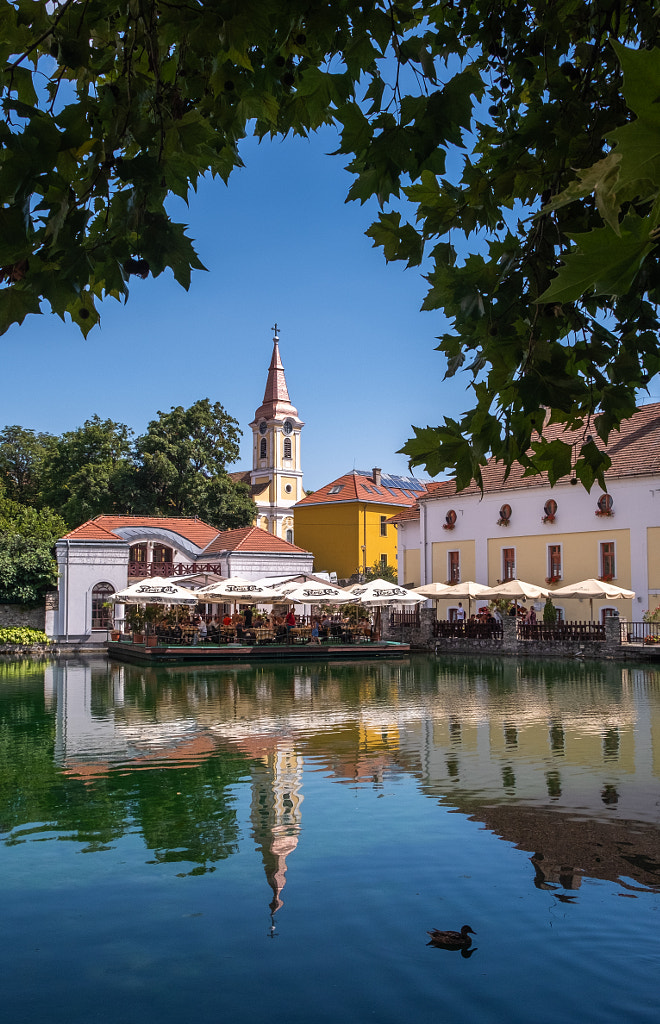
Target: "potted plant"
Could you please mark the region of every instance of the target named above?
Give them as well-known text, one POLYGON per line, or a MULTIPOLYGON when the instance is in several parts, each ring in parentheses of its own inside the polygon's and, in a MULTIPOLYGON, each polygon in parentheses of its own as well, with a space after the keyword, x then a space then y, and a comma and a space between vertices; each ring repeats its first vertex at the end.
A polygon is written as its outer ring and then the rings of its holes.
POLYGON ((144 609, 138 605, 132 605, 127 608, 126 619, 129 629, 133 636, 133 643, 139 644, 144 643, 144 609))

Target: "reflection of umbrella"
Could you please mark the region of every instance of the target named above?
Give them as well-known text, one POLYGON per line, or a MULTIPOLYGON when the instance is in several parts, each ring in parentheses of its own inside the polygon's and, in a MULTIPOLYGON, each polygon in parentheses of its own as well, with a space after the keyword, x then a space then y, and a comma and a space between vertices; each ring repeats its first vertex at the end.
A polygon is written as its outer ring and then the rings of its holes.
POLYGON ((271 588, 255 582, 236 577, 230 578, 214 584, 199 591, 200 599, 212 603, 222 603, 226 601, 245 603, 274 603, 280 600, 280 595, 271 588))
POLYGON ((557 589, 552 592, 553 597, 582 599, 589 598, 591 619, 593 620, 593 599, 618 600, 635 598, 635 592, 621 588, 611 583, 591 578, 557 589))
POLYGON ((199 595, 180 586, 171 580, 160 577, 152 577, 143 581, 135 583, 123 590, 110 595, 108 600, 116 603, 131 604, 179 604, 196 605, 200 599, 199 595))
POLYGON ((352 593, 362 604, 378 606, 393 604, 413 605, 423 603, 426 599, 417 593, 382 579, 377 579, 357 587, 352 587, 352 593))
POLYGON ((286 600, 290 602, 304 604, 345 604, 350 602, 355 603, 355 596, 337 587, 327 584, 310 582, 296 585, 291 591, 287 587, 286 600))

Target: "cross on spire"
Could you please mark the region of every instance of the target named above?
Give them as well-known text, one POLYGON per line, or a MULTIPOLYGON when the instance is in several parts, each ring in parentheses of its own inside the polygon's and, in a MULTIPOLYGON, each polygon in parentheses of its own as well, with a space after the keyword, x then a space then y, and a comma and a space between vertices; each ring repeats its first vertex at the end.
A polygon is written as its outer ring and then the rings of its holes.
POLYGON ((271 329, 274 333, 274 340, 279 340, 278 335, 278 326, 276 321, 274 325, 271 329))

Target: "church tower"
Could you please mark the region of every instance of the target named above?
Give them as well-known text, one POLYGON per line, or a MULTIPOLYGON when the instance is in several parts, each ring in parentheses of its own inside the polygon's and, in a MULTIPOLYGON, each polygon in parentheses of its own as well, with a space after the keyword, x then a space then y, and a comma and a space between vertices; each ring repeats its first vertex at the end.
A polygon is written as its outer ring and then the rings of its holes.
POLYGON ((250 426, 253 432, 253 466, 250 477, 253 496, 257 507, 257 526, 290 542, 294 541, 292 506, 304 497, 301 466, 300 435, 304 422, 299 418, 297 410, 291 403, 279 350, 279 339, 276 323, 274 327, 273 350, 262 405, 256 410, 255 417, 250 426))

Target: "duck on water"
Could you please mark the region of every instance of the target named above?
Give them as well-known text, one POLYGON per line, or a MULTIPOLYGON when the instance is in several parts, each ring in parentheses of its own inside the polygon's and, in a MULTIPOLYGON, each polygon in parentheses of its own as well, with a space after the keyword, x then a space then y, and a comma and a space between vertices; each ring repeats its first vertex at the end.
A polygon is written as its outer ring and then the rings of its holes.
POLYGON ((458 950, 467 951, 472 944, 472 940, 470 936, 476 934, 469 925, 464 925, 460 931, 443 931, 436 929, 427 932, 430 937, 429 945, 450 950, 458 950))

